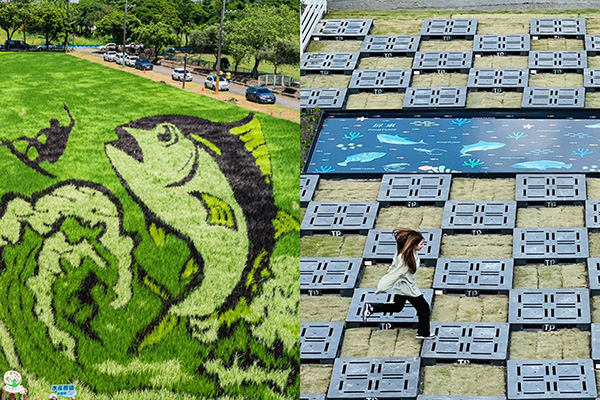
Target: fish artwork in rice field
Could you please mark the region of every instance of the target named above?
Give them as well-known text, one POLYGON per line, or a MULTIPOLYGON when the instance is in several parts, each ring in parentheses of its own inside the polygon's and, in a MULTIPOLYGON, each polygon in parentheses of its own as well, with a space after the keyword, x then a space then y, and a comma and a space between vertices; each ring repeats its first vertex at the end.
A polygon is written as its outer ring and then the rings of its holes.
MULTIPOLYGON (((133 380, 138 390, 168 390, 171 394, 198 394, 197 384, 201 382, 208 397, 224 391, 228 383, 220 379, 230 373, 242 374, 253 386, 269 382, 267 392, 283 396, 297 374, 293 369, 297 338, 293 326, 279 324, 277 319, 296 320, 298 309, 292 298, 292 288, 284 285, 297 262, 293 257, 273 256, 279 240, 300 230, 298 220, 275 205, 271 159, 260 121, 253 114, 235 123, 218 123, 190 116, 168 115, 145 117, 116 127, 116 140, 104 144, 105 157, 116 175, 110 188, 100 183, 74 179, 57 182, 31 195, 9 193, 0 198, 0 249, 5 270, 0 276, 0 333, 9 335, 12 346, 3 350, 20 369, 50 380, 73 375, 88 389, 98 393, 129 389, 133 380), (32 361, 30 350, 46 360, 43 367, 32 361), (131 230, 141 215, 146 232, 131 230)), ((30 160, 24 164, 42 174, 30 160)))

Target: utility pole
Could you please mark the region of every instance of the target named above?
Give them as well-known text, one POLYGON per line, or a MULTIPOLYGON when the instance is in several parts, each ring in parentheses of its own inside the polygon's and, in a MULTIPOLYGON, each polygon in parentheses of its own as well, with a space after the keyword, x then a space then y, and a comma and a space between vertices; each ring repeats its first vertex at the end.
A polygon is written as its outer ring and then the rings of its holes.
POLYGON ((220 76, 219 74, 221 70, 221 56, 222 42, 223 26, 224 20, 226 13, 233 13, 238 10, 232 10, 230 11, 226 10, 226 0, 223 0, 223 6, 220 23, 219 38, 218 48, 217 61, 216 70, 217 68, 216 78, 217 76, 215 87, 215 93, 218 94, 219 92, 220 76))
POLYGON ((125 47, 126 41, 126 19, 128 10, 129 10, 135 7, 135 5, 128 6, 128 0, 125 0, 124 16, 123 29, 123 34, 122 63, 122 67, 125 68, 125 59, 126 51, 125 47))
POLYGON ((70 11, 70 6, 71 0, 67 0, 67 28, 65 38, 65 53, 69 52, 68 51, 68 35, 70 27, 69 15, 70 11))
POLYGON ((219 37, 218 50, 216 70, 216 74, 215 93, 218 94, 219 92, 220 79, 221 61, 222 36, 223 28, 223 24, 225 16, 226 6, 226 0, 223 0, 223 6, 220 23, 219 37))
POLYGON ((183 76, 184 76, 183 80, 182 89, 185 89, 185 86, 187 74, 187 69, 186 71, 187 65, 187 54, 185 54, 184 57, 184 67, 183 76))

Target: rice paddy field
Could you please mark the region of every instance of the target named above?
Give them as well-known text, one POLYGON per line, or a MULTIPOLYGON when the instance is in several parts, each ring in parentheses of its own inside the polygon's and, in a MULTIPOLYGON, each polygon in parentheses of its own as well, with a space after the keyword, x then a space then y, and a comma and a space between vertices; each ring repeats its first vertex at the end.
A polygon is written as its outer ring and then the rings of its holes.
MULTIPOLYGON (((319 296, 301 295, 301 323, 342 322, 346 323, 337 358, 359 358, 420 357, 423 343, 415 339, 416 328, 392 326, 348 326, 354 311, 351 297, 324 293, 319 296)), ((331 10, 325 19, 373 19, 372 35, 419 35, 425 18, 478 18, 478 34, 528 34, 530 18, 586 18, 587 34, 600 34, 600 14, 597 10, 549 13, 532 12, 518 13, 370 11, 331 10)), ((418 394, 442 396, 507 396, 507 363, 439 361, 434 365, 420 365, 418 394)), ((554 332, 537 329, 510 330, 506 359, 511 360, 548 360, 591 359, 590 329, 579 327, 559 327, 554 332)), ((507 323, 509 318, 509 296, 505 293, 480 294, 476 297, 436 290, 433 295, 431 322, 507 323)), ((533 262, 514 266, 512 281, 513 289, 589 289, 590 285, 587 264, 580 261, 548 265, 533 262)), ((477 235, 446 232, 442 235, 439 258, 513 258, 513 234, 487 232, 477 235)), ((515 177, 490 178, 483 175, 465 177, 453 174, 448 200, 481 201, 515 201, 515 177)), ((585 205, 559 204, 551 208, 533 205, 517 208, 515 228, 586 228, 585 205)), ((358 175, 348 179, 321 174, 312 201, 377 202, 381 178, 365 179, 358 175)), ((301 258, 362 258, 367 241, 366 234, 351 233, 334 236, 312 232, 301 236, 301 258)), ((398 227, 418 229, 440 229, 442 224, 443 205, 421 205, 417 208, 394 204, 379 208, 373 229, 392 229, 398 227)), ((318 364, 303 360, 300 368, 301 393, 325 394, 331 388, 333 364, 318 364)), ((348 95, 345 110, 367 110, 402 109, 404 93, 360 93, 348 95)), ((522 94, 518 92, 470 92, 467 97, 467 108, 521 108, 522 94)), ((574 73, 556 74, 541 73, 530 76, 530 87, 583 87, 583 75, 574 73)), ((466 86, 467 74, 461 73, 413 75, 410 87, 466 86)), ((474 68, 528 68, 527 56, 486 56, 475 58, 474 68)), ((412 57, 368 57, 360 59, 357 69, 411 68, 412 57)), ((391 264, 379 262, 363 265, 356 288, 373 290, 391 264)), ((341 52, 360 51, 362 41, 319 40, 310 43, 307 52, 341 52)), ((319 76, 308 74, 301 78, 303 88, 346 88, 349 76, 339 75, 319 76)), ((420 51, 469 51, 474 47, 471 40, 430 40, 421 42, 420 51)), ((532 41, 531 50, 583 50, 583 40, 557 38, 532 41)), ((420 289, 432 289, 435 267, 422 264, 416 276, 420 289)), ((586 176, 587 199, 600 199, 600 178, 586 176)), ((600 233, 589 231, 589 258, 600 256, 600 233)), ((591 323, 600 323, 600 296, 590 295, 591 323)), ((587 93, 586 108, 596 108, 600 102, 599 93, 587 93)), ((588 57, 589 68, 598 68, 599 57, 588 57)))
POLYGON ((64 54, 7 53, 0 55, 0 333, 0 370, 20 371, 31 398, 48 396, 51 384, 75 384, 79 399, 291 399, 299 397, 299 270, 299 149, 299 124, 244 109, 64 54))
MULTIPOLYGON (((404 11, 332 10, 327 14, 326 19, 354 19, 373 18, 373 26, 370 35, 420 35, 422 22, 425 18, 456 19, 476 18, 478 22, 477 34, 488 35, 528 34, 530 18, 585 18, 587 34, 600 34, 600 13, 596 10, 574 11, 558 11, 554 13, 548 11, 500 12, 404 11)), ((391 109, 401 109, 404 99, 404 93, 388 93, 378 94, 366 93, 348 94, 345 108, 350 110, 391 109)), ((505 91, 501 93, 481 92, 472 91, 467 94, 467 108, 520 108, 523 96, 520 92, 505 91)), ((445 87, 466 86, 468 78, 466 73, 427 73, 413 76, 409 87, 445 87)), ((541 73, 530 76, 529 86, 542 88, 563 87, 583 87, 583 73, 568 72, 563 74, 541 73)), ((360 70, 375 69, 411 69, 414 57, 383 57, 371 56, 361 58, 356 69, 360 70)), ((543 38, 531 41, 531 51, 584 51, 584 41, 570 38, 543 38)), ((511 55, 507 56, 493 56, 475 57, 472 68, 528 68, 528 57, 511 55)), ((301 77, 302 88, 344 88, 349 86, 350 76, 332 74, 327 76, 309 74, 301 77)), ((351 40, 341 41, 322 40, 310 42, 306 52, 360 52, 362 42, 351 40)), ((420 42, 419 51, 472 51, 474 41, 461 39, 446 41, 432 39, 420 42)), ((585 95, 585 108, 597 108, 600 104, 600 92, 590 92, 585 95)), ((587 56, 588 68, 598 68, 600 64, 600 56, 587 56)))

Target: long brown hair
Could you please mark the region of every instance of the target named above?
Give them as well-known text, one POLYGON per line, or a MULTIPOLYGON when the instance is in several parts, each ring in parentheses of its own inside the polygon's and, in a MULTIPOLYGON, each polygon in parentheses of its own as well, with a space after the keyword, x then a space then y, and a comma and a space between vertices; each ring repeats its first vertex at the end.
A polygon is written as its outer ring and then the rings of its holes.
POLYGON ((397 243, 397 251, 403 258, 409 269, 410 273, 415 273, 417 268, 415 253, 418 245, 424 238, 420 232, 411 229, 403 228, 398 228, 393 231, 393 235, 397 243))

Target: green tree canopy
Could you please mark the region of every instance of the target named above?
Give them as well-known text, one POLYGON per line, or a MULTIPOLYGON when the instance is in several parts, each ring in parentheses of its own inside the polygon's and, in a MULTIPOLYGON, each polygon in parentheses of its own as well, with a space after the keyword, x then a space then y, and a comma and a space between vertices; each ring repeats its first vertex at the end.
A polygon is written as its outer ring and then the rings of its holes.
POLYGON ((159 51, 166 45, 176 43, 178 40, 171 27, 161 22, 149 25, 143 25, 133 30, 133 36, 136 41, 144 43, 145 46, 153 49, 154 55, 154 61, 157 61, 159 51))
MULTIPOLYGON (((109 36, 117 43, 123 43, 123 26, 124 14, 123 10, 115 9, 101 19, 97 24, 97 30, 99 35, 103 35, 109 36)), ((128 12, 127 19, 127 25, 128 37, 138 27, 141 25, 140 19, 128 12)))
POLYGON ((15 32, 25 24, 30 17, 30 8, 26 4, 8 3, 0 2, 0 28, 6 32, 7 39, 10 41, 15 32))
MULTIPOLYGON (((219 31, 219 24, 213 24, 202 29, 191 32, 189 40, 189 44, 194 52, 203 53, 214 54, 216 58, 218 53, 219 31)), ((226 37, 228 33, 224 29, 223 38, 222 53, 226 53, 226 37)))
POLYGON ((277 74, 277 68, 281 65, 292 65, 299 64, 300 56, 299 39, 292 37, 276 38, 269 46, 263 57, 274 65, 274 73, 277 74))
POLYGON ((34 33, 44 36, 46 44, 53 41, 60 35, 66 33, 69 27, 66 20, 66 9, 55 7, 54 5, 41 3, 33 7, 31 21, 28 25, 29 30, 34 33))
POLYGON ((248 7, 243 11, 243 16, 239 21, 244 28, 243 42, 250 54, 254 56, 255 62, 253 70, 256 75, 261 60, 265 59, 268 55, 272 46, 276 40, 286 38, 295 37, 299 37, 299 25, 297 12, 291 10, 285 6, 278 7, 266 6, 258 6, 254 7, 248 7))

